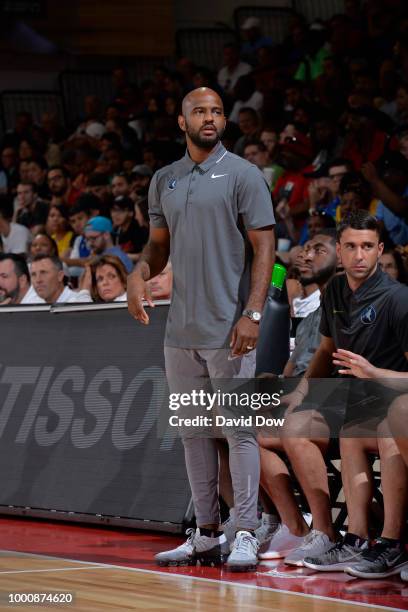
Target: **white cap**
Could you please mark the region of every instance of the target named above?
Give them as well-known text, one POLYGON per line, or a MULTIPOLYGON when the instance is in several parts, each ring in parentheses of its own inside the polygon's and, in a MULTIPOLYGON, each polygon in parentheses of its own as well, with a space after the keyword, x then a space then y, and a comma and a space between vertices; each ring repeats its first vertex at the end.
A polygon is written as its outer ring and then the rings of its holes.
POLYGON ((97 122, 92 122, 87 126, 85 131, 88 136, 95 139, 101 139, 103 135, 104 135, 106 131, 106 127, 101 123, 97 122))
POLYGON ((249 30, 253 28, 260 28, 261 26, 261 21, 259 18, 255 17, 248 17, 243 23, 241 26, 242 31, 243 30, 249 30))

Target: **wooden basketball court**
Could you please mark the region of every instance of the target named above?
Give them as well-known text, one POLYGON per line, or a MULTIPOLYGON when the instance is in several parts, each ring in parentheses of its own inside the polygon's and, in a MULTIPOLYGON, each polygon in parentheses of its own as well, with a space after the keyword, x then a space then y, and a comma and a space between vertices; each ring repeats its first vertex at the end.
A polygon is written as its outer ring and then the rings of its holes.
POLYGON ((260 565, 256 573, 234 574, 218 568, 157 568, 152 561, 156 551, 176 545, 182 540, 178 537, 144 532, 67 524, 21 519, 1 519, 0 534, 3 549, 0 555, 0 610, 18 609, 63 609, 90 612, 130 610, 223 610, 343 612, 359 609, 382 610, 408 610, 408 584, 401 581, 398 577, 379 581, 361 581, 340 573, 330 574, 317 574, 303 568, 287 569, 282 563, 272 562, 260 565), (55 602, 72 595, 72 602, 50 603, 34 603, 34 594, 56 596, 55 602))

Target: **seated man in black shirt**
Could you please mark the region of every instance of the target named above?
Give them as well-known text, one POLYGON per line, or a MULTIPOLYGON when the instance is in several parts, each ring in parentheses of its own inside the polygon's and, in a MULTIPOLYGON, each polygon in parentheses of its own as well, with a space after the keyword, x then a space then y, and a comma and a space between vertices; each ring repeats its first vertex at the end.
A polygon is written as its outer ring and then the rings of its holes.
MULTIPOLYGON (((394 440, 391 436, 386 419, 389 406, 401 387, 395 384, 395 380, 408 380, 408 289, 381 271, 378 261, 383 249, 378 221, 365 211, 357 211, 341 224, 338 230, 338 250, 346 275, 335 277, 325 290, 320 328, 322 338, 319 348, 299 385, 289 398, 290 408, 294 418, 308 392, 310 378, 322 378, 331 375, 332 363, 337 369, 336 375, 349 377, 350 398, 346 408, 340 442, 342 465, 342 477, 349 516, 348 531, 344 539, 322 555, 308 555, 303 560, 303 564, 312 569, 327 571, 343 569, 348 573, 363 578, 383 578, 400 572, 408 563, 408 556, 401 540, 406 514, 408 480, 405 466, 394 440), (368 513, 372 495, 372 477, 367 455, 370 451, 380 455, 385 516, 382 536, 375 541, 371 548, 368 544, 368 513), (374 379, 380 384, 354 380, 350 377, 374 379)), ((290 456, 301 484, 308 486, 310 466, 303 456, 301 465, 298 449, 292 448, 290 456)))
POLYGON ((120 196, 114 199, 110 212, 114 228, 114 244, 122 249, 133 261, 137 261, 139 255, 148 239, 148 229, 140 226, 134 217, 134 202, 128 197, 124 196, 120 196))

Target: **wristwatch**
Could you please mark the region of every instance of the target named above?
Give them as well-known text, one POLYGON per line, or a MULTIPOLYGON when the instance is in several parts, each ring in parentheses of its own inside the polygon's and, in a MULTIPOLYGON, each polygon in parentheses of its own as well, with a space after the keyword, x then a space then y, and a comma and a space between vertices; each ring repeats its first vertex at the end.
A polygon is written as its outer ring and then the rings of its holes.
POLYGON ((242 313, 242 316, 244 316, 248 318, 253 322, 259 324, 261 319, 262 315, 260 312, 249 309, 245 309, 242 313))

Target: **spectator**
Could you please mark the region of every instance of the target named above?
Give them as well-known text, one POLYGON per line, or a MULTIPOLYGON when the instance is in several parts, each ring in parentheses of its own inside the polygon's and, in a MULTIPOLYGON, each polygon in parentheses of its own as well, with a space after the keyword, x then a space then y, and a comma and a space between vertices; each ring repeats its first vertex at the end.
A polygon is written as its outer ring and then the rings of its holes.
POLYGON ((362 172, 367 181, 369 182, 374 195, 380 200, 377 207, 376 214, 376 218, 382 222, 388 234, 389 238, 394 245, 400 245, 405 246, 408 242, 408 208, 407 204, 408 190, 407 184, 408 174, 408 162, 401 154, 397 153, 392 154, 390 153, 378 163, 378 171, 374 164, 368 163, 363 166, 362 172))
POLYGON ((29 179, 30 175, 29 170, 29 163, 31 163, 27 160, 28 161, 21 161, 19 165, 18 173, 19 177, 19 182, 30 182, 29 179))
POLYGON ((39 199, 36 184, 29 182, 20 182, 17 186, 17 194, 14 207, 13 221, 25 226, 35 233, 36 229, 40 226, 44 226, 48 217, 49 207, 48 203, 39 199))
POLYGON ((58 249, 55 240, 44 231, 40 231, 35 234, 30 246, 29 254, 31 259, 40 254, 47 255, 53 257, 58 257, 58 249))
POLYGON ((336 213, 336 209, 340 202, 339 191, 341 179, 349 172, 353 171, 353 166, 349 160, 342 158, 334 158, 331 162, 306 176, 316 179, 309 184, 308 188, 309 210, 322 210, 327 214, 335 218, 336 213), (318 179, 327 179, 323 181, 318 179))
POLYGON ((234 94, 235 102, 228 119, 236 123, 239 123, 239 113, 242 108, 249 108, 259 112, 263 105, 263 94, 256 90, 256 86, 254 78, 248 74, 239 78, 234 89, 234 94))
POLYGON ((374 109, 368 106, 362 106, 355 108, 349 107, 346 113, 346 123, 345 125, 347 132, 345 139, 342 155, 353 163, 355 169, 359 170, 363 163, 370 161, 374 162, 379 159, 383 153, 386 142, 386 133, 376 127, 376 113, 374 109))
POLYGON ((336 227, 336 223, 332 217, 323 211, 311 211, 307 220, 308 238, 311 239, 325 229, 334 228, 336 227))
POLYGON ((79 196, 81 192, 72 185, 71 180, 67 171, 63 166, 53 166, 48 170, 47 179, 50 192, 52 196, 52 203, 57 204, 62 204, 68 206, 73 205, 79 196))
POLYGON ((370 214, 375 214, 375 210, 377 206, 377 200, 372 202, 372 196, 370 186, 360 173, 348 173, 341 179, 339 191, 340 202, 336 209, 336 222, 340 222, 356 211, 362 209, 370 211, 370 214))
POLYGON ((270 164, 268 151, 266 147, 262 142, 256 138, 247 142, 244 149, 244 158, 257 166, 263 173, 270 189, 272 190, 277 181, 284 171, 283 168, 275 164, 270 164))
POLYGON ((99 199, 100 205, 103 209, 108 206, 110 202, 111 194, 108 175, 103 173, 96 172, 89 176, 85 190, 85 192, 93 195, 99 199))
POLYGON ((64 276, 63 265, 61 261, 58 257, 45 255, 40 254, 34 257, 31 266, 31 278, 34 289, 41 298, 48 304, 59 303, 91 302, 88 292, 84 291, 75 292, 67 286, 64 286, 64 276))
POLYGON ((259 132, 260 124, 258 113, 254 109, 245 107, 240 109, 238 117, 238 124, 241 131, 242 135, 237 141, 234 147, 234 153, 242 157, 246 143, 252 139, 257 137, 259 132))
POLYGON ((47 163, 44 158, 38 157, 28 161, 28 180, 33 183, 37 186, 37 192, 39 197, 47 201, 51 199, 51 193, 47 181, 47 175, 48 167, 47 163))
POLYGON ((379 260, 379 265, 382 270, 387 273, 390 277, 404 284, 408 283, 407 282, 407 278, 403 262, 400 254, 397 250, 393 249, 387 249, 383 251, 383 252, 379 260))
POLYGON ((134 260, 137 260, 136 254, 141 252, 148 239, 148 233, 145 228, 139 226, 138 222, 134 218, 134 201, 128 197, 121 196, 114 199, 111 209, 111 216, 114 228, 115 239, 114 242, 117 245, 134 260))
POLYGON ((308 34, 306 40, 306 48, 305 53, 294 76, 295 79, 305 82, 315 81, 319 76, 323 74, 323 65, 324 61, 329 55, 329 47, 325 42, 326 35, 324 25, 320 22, 316 21, 310 25, 308 34))
POLYGON ((121 260, 115 255, 102 255, 89 267, 87 268, 86 275, 88 279, 84 279, 84 283, 80 283, 83 287, 91 275, 91 295, 94 302, 127 302, 127 296, 126 290, 127 282, 127 272, 125 267, 121 260))
POLYGON ((30 286, 30 276, 27 264, 23 256, 14 254, 0 254, 0 305, 35 304, 44 303, 44 300, 38 296, 33 287, 30 286))
POLYGON ((69 225, 68 209, 62 205, 52 205, 49 210, 49 212, 46 225, 47 231, 55 241, 57 245, 59 257, 63 256, 70 247, 74 235, 69 225))
POLYGON ((312 127, 311 132, 311 136, 315 151, 317 152, 315 159, 313 161, 313 166, 316 168, 320 168, 323 164, 327 164, 331 162, 339 156, 344 144, 343 138, 339 134, 337 123, 333 118, 328 115, 325 116, 320 112, 312 127))
POLYGON ((34 148, 32 142, 26 139, 23 139, 20 143, 18 153, 18 157, 20 161, 26 161, 31 159, 34 158, 37 152, 34 148))
POLYGON ((10 196, 2 195, 0 198, 0 236, 3 247, 3 252, 6 253, 22 254, 27 253, 31 239, 31 233, 25 226, 11 221, 13 214, 13 205, 10 196))
POLYGON ((296 131, 294 135, 285 137, 285 141, 281 145, 281 160, 285 171, 278 180, 274 192, 274 200, 278 214, 283 211, 287 204, 290 214, 294 221, 295 227, 300 228, 305 218, 305 214, 308 208, 307 193, 307 188, 310 180, 305 177, 304 173, 313 156, 312 142, 301 133, 296 131))
POLYGON ((32 117, 30 113, 25 111, 20 111, 16 116, 15 125, 14 130, 7 132, 4 139, 4 146, 9 146, 17 150, 22 139, 31 137, 32 117))
POLYGON ((252 65, 255 65, 257 50, 262 47, 272 46, 274 41, 269 37, 263 36, 261 26, 261 20, 258 18, 253 16, 245 19, 241 26, 242 35, 245 41, 242 46, 241 51, 241 56, 252 65))
POLYGON ((167 300, 171 299, 172 289, 173 276, 171 263, 169 261, 163 271, 146 282, 150 290, 152 299, 155 300, 167 300))
POLYGON ((0 184, 0 193, 10 191, 14 188, 18 181, 18 175, 17 158, 16 151, 11 147, 4 147, 1 154, 0 184))
POLYGON ((113 177, 111 185, 111 189, 113 197, 116 198, 122 196, 126 196, 126 197, 130 195, 130 189, 131 187, 130 182, 130 178, 124 173, 119 173, 113 177))
POLYGON ((232 42, 224 44, 223 55, 223 67, 219 70, 217 79, 219 85, 227 95, 232 95, 235 85, 240 77, 249 73, 253 68, 247 63, 240 61, 239 49, 237 44, 232 42))
POLYGON ((114 246, 111 233, 113 229, 112 222, 104 216, 98 216, 90 219, 84 230, 86 239, 92 255, 116 255, 123 263, 128 273, 132 271, 133 267, 133 263, 126 253, 118 246, 114 246))
POLYGON ((130 176, 131 186, 131 197, 136 200, 137 198, 147 196, 148 190, 153 173, 152 169, 148 166, 144 164, 140 164, 133 167, 132 172, 130 176))
POLYGON ((86 193, 78 198, 77 203, 69 210, 68 214, 69 222, 76 236, 71 249, 62 254, 61 258, 63 262, 68 268, 67 273, 69 277, 80 277, 84 271, 84 267, 89 263, 91 252, 84 234, 85 228, 91 216, 91 212, 88 204, 89 196, 86 193))

